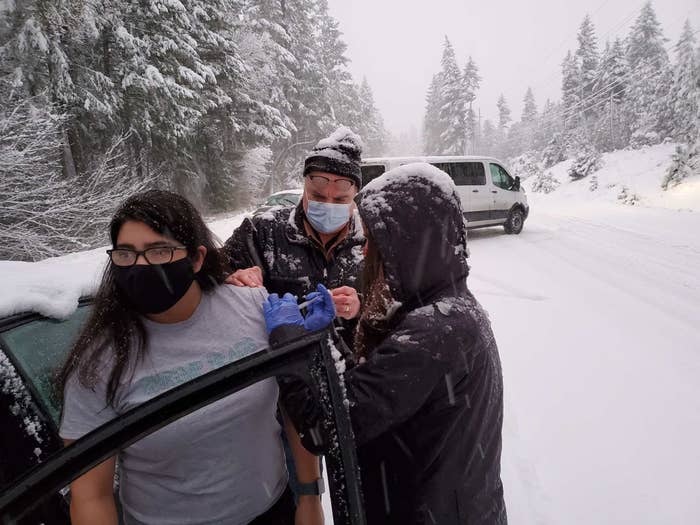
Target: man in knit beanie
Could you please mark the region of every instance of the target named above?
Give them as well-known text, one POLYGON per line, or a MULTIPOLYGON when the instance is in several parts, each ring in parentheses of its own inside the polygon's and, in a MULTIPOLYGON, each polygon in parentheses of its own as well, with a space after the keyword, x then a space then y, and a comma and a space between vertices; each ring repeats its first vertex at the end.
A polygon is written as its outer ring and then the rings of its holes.
POLYGON ((345 127, 340 127, 333 134, 317 143, 305 160, 303 175, 306 176, 313 172, 328 173, 351 180, 355 186, 355 190, 360 191, 362 184, 362 178, 360 166, 361 161, 362 145, 360 137, 345 127))
POLYGON ((348 343, 352 342, 356 319, 360 309, 360 300, 357 290, 362 261, 362 249, 364 238, 353 200, 362 185, 361 166, 362 141, 359 136, 346 127, 340 127, 328 137, 319 141, 306 158, 303 171, 304 195, 297 207, 276 208, 260 216, 245 219, 226 242, 225 247, 233 271, 227 282, 239 286, 266 287, 268 292, 282 294, 289 291, 300 298, 315 290, 317 284, 323 284, 332 291, 337 314, 341 321, 341 332, 348 343))
MULTIPOLYGON (((351 349, 361 306, 358 291, 363 261, 364 234, 354 200, 362 184, 360 165, 362 149, 361 138, 346 127, 340 127, 328 137, 318 142, 306 158, 303 173, 304 194, 300 203, 295 207, 279 207, 257 216, 245 219, 226 242, 224 248, 233 272, 226 281, 237 286, 265 287, 269 293, 283 294, 289 292, 297 296, 300 301, 320 283, 331 291, 336 311, 336 325, 345 342, 351 349)), ((320 477, 320 471, 305 474, 306 479, 290 479, 290 484, 299 498, 299 505, 304 506, 306 495, 313 494, 318 486, 314 477, 320 477)), ((288 410, 294 410, 294 396, 304 391, 295 380, 279 376, 280 394, 288 410)), ((291 455, 287 449, 288 472, 295 472, 291 455)), ((306 428, 297 428, 308 437, 313 434, 306 428)), ((314 447, 307 439, 303 446, 314 447)))

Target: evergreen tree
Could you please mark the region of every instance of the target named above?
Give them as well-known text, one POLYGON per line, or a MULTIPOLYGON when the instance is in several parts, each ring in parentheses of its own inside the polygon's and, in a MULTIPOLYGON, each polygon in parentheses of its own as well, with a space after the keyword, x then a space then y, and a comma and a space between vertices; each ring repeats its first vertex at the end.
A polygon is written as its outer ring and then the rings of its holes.
POLYGON ((439 111, 439 116, 441 127, 440 143, 439 152, 443 154, 450 154, 457 155, 464 154, 466 150, 466 112, 464 104, 462 75, 458 66, 454 50, 448 38, 445 37, 441 67, 440 98, 442 104, 439 111))
POLYGON ((473 107, 473 103, 476 98, 476 93, 480 86, 481 78, 479 74, 477 66, 470 55, 466 64, 463 75, 463 80, 464 88, 463 94, 466 113, 465 114, 465 124, 467 135, 467 140, 470 152, 473 152, 479 131, 478 126, 476 113, 473 107))
POLYGON ((490 119, 486 119, 483 124, 483 128, 481 133, 480 150, 477 154, 486 155, 495 155, 496 153, 497 140, 498 140, 496 127, 493 124, 490 119))
POLYGON ((700 114, 700 64, 697 60, 695 48, 695 36, 689 21, 686 22, 676 48, 677 59, 674 67, 673 84, 671 88, 670 101, 674 114, 674 136, 688 144, 700 134, 699 124, 700 114))
POLYGON ((535 134, 537 127, 538 112, 532 89, 528 86, 523 102, 523 109, 520 124, 520 136, 518 140, 518 152, 531 150, 534 146, 535 142, 535 134))
POLYGON ((498 114, 498 127, 499 133, 505 134, 511 120, 511 111, 503 94, 501 94, 497 102, 498 114))
POLYGON ((579 122, 578 115, 580 111, 581 94, 579 78, 580 78, 578 65, 575 58, 569 50, 562 64, 562 110, 565 127, 569 128, 576 127, 579 122))
POLYGON ((90 182, 95 166, 108 157, 123 159, 124 185, 129 188, 133 177, 184 192, 198 204, 223 208, 247 205, 252 193, 242 166, 250 159, 268 158, 259 153, 273 151, 273 161, 257 162, 256 185, 267 166, 283 179, 290 174, 297 180, 299 163, 308 146, 339 123, 368 127, 364 133, 380 152, 384 129, 368 84, 356 86, 347 68, 346 48, 336 22, 329 14, 326 0, 25 0, 0 3, 0 112, 14 106, 10 98, 27 99, 44 114, 60 114, 62 174, 79 185, 90 182))
POLYGON ((423 123, 423 135, 424 153, 428 155, 436 155, 440 150, 440 139, 442 132, 442 127, 439 114, 442 106, 442 101, 441 94, 442 90, 441 85, 441 76, 437 72, 433 77, 426 96, 426 108, 423 123))
POLYGON ((583 111, 585 117, 590 119, 595 113, 595 108, 587 108, 595 101, 590 99, 594 92, 594 87, 597 76, 599 59, 597 47, 597 40, 595 34, 595 29, 588 14, 581 24, 577 37, 578 45, 575 55, 579 77, 578 82, 579 98, 588 102, 584 103, 586 107, 583 111))
POLYGON ((624 116, 621 105, 624 99, 627 82, 628 69, 624 51, 624 47, 620 39, 616 39, 612 44, 607 41, 600 61, 594 90, 598 93, 597 99, 606 100, 602 105, 597 105, 598 118, 592 130, 592 140, 600 151, 611 151, 626 144, 629 136, 629 128, 624 116))
POLYGON ((520 120, 525 124, 531 124, 535 122, 538 114, 533 92, 529 86, 524 97, 524 103, 522 115, 520 120))
POLYGON ((612 45, 607 41, 600 62, 593 91, 600 92, 600 97, 604 98, 612 96, 614 102, 620 104, 624 98, 626 79, 629 70, 627 65, 623 42, 617 37, 612 45))
POLYGON ((665 39, 655 13, 650 2, 647 2, 635 22, 627 39, 627 60, 630 73, 625 109, 630 122, 633 146, 659 142, 670 125, 668 111, 668 94, 671 75, 668 56, 664 46, 665 39))
POLYGON ((364 78, 359 90, 359 101, 361 110, 360 114, 361 120, 356 130, 363 140, 365 148, 363 154, 370 156, 381 156, 384 152, 386 145, 386 133, 383 121, 375 105, 373 93, 368 83, 366 78, 364 78))
POLYGON ((503 157, 507 156, 510 152, 510 148, 507 142, 509 127, 511 120, 511 111, 503 94, 501 94, 497 102, 498 115, 497 136, 497 152, 498 156, 503 157))

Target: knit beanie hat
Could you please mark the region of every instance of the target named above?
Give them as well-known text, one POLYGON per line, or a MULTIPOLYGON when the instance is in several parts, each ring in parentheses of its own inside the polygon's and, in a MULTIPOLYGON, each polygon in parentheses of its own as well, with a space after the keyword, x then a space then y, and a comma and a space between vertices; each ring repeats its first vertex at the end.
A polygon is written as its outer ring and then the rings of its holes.
POLYGON ((303 173, 304 177, 312 171, 325 172, 348 178, 354 181, 359 191, 362 185, 362 177, 360 165, 363 146, 361 138, 347 127, 341 126, 328 137, 319 141, 306 158, 303 173))

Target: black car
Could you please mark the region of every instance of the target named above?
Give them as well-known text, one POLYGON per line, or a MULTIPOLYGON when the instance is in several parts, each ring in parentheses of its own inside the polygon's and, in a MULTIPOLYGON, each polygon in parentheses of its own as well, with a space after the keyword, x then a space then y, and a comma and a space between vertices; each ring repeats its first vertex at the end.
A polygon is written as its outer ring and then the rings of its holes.
POLYGON ((338 525, 365 524, 360 484, 351 425, 331 351, 335 334, 326 332, 311 334, 278 348, 262 350, 170 390, 99 428, 64 449, 58 434, 60 406, 53 389, 53 379, 91 309, 91 302, 85 299, 68 319, 59 321, 30 312, 0 319, 0 472, 0 522, 5 523, 42 523, 49 525, 69 523, 68 486, 71 481, 122 449, 175 420, 263 379, 283 374, 296 374, 313 383, 320 392, 326 433, 337 446, 331 447, 326 456, 334 522, 338 525))

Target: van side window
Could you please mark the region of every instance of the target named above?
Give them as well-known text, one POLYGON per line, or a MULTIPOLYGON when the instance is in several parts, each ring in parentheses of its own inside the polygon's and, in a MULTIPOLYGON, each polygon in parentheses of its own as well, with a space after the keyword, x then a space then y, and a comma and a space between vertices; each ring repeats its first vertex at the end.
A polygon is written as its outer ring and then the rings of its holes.
POLYGON ((362 178, 362 182, 363 186, 367 184, 372 180, 382 175, 385 171, 385 166, 380 164, 375 164, 371 165, 362 165, 361 168, 362 178))
POLYGON ((514 179, 506 172, 504 168, 497 164, 490 163, 489 166, 492 180, 494 185, 503 189, 507 190, 511 190, 514 185, 514 179))
POLYGON ((453 180, 456 186, 471 186, 486 185, 486 180, 485 171, 482 162, 452 162, 450 163, 433 163, 434 166, 446 172, 453 180))

